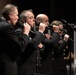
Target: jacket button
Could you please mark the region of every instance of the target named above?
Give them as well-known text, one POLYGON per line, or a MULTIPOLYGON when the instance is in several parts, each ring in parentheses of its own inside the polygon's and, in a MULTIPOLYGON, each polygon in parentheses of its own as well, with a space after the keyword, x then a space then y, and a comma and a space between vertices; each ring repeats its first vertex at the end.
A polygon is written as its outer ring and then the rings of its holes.
POLYGON ((38 56, 37 59, 39 58, 38 56))
POLYGON ((54 54, 54 52, 51 53, 54 54))
POLYGON ((38 50, 37 51, 38 53, 38 50))
POLYGON ((37 66, 39 65, 37 64, 36 64, 37 66))
POLYGON ((65 53, 62 54, 65 55, 65 53))
POLYGON ((65 50, 64 51, 65 53, 65 50))
POLYGON ((54 60, 54 58, 51 59, 54 60))

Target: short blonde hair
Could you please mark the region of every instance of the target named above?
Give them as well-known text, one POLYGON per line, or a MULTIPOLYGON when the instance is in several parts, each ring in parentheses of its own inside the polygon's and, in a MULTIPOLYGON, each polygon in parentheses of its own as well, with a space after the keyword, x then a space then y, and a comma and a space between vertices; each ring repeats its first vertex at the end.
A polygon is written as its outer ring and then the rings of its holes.
POLYGON ((55 25, 59 26, 60 24, 63 25, 61 21, 57 20, 54 20, 51 24, 52 26, 55 25))

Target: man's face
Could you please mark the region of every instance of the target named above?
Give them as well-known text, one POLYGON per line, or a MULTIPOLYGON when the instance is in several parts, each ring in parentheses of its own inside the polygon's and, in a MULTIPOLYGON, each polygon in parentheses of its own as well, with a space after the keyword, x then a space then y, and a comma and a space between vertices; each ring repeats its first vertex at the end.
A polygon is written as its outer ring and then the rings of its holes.
POLYGON ((14 12, 9 15, 10 16, 10 20, 11 24, 15 25, 19 18, 18 17, 18 10, 16 9, 15 8, 14 12))
POLYGON ((49 24, 49 19, 46 15, 42 21, 42 22, 48 26, 49 24))
POLYGON ((32 26, 30 27, 34 27, 35 23, 35 21, 34 14, 31 12, 27 12, 28 17, 27 15, 26 20, 26 22, 30 25, 32 26))

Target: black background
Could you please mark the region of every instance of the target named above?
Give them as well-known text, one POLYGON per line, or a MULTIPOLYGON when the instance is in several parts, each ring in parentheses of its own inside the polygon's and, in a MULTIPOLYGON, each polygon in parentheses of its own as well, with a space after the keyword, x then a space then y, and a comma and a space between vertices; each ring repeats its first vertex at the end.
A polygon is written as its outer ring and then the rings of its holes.
POLYGON ((14 0, 11 2, 19 7, 19 12, 21 12, 23 10, 29 9, 33 9, 33 11, 35 15, 35 16, 40 13, 44 13, 48 15, 50 19, 50 23, 51 22, 56 19, 60 19, 58 20, 64 19, 71 23, 76 23, 76 10, 75 12, 76 8, 76 4, 75 1, 71 0, 14 0))

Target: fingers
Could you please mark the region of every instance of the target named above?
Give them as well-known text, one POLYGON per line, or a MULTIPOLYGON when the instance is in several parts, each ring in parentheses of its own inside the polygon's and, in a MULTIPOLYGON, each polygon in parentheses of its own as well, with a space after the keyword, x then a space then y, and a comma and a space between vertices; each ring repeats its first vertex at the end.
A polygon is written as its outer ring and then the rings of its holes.
POLYGON ((23 33, 28 35, 31 29, 31 26, 27 23, 25 23, 24 26, 23 33))
POLYGON ((39 30, 42 34, 44 32, 47 25, 43 23, 40 23, 39 28, 39 30))

